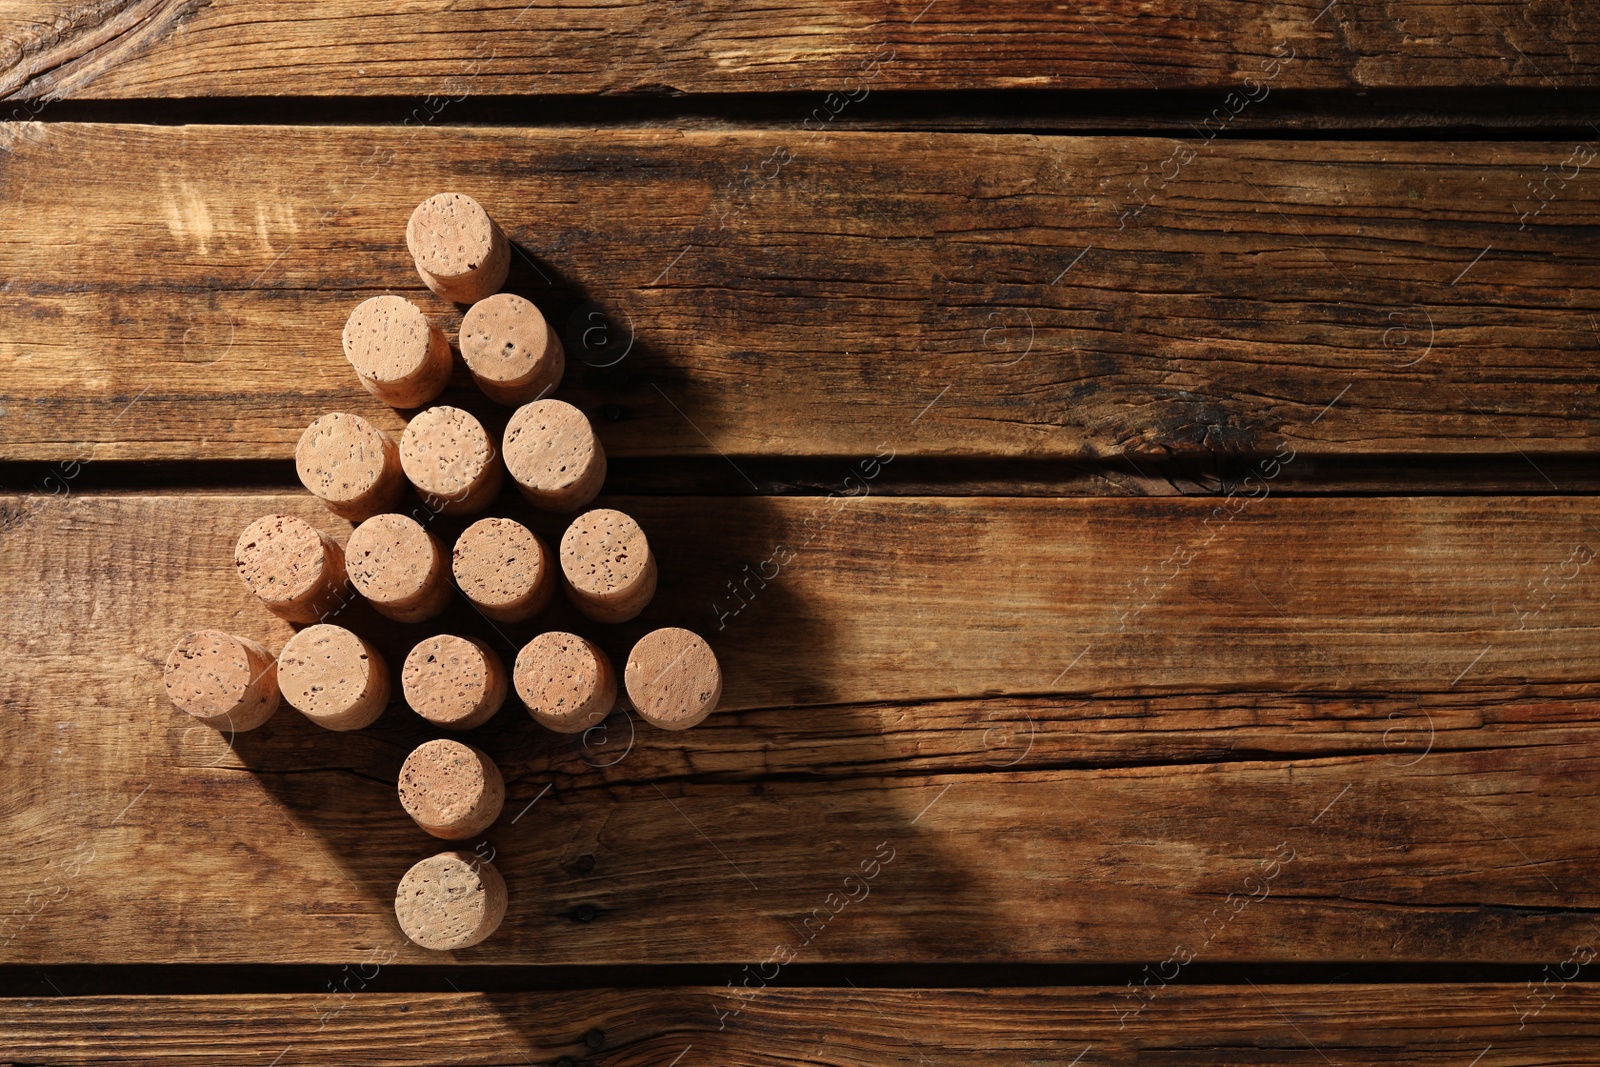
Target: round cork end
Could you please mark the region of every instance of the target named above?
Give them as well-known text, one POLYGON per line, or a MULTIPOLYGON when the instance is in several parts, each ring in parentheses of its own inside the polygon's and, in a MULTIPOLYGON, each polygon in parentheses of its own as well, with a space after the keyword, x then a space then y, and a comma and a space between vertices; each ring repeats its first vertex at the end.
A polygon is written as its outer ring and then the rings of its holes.
POLYGON ((697 634, 683 628, 662 628, 649 633, 634 646, 628 657, 625 669, 625 685, 630 700, 643 718, 657 727, 670 730, 681 730, 697 725, 714 709, 721 695, 722 682, 719 664, 708 643, 697 634))
POLYGON ((406 484, 399 460, 399 450, 393 439, 357 415, 332 412, 317 419, 303 432, 295 452, 297 472, 303 485, 335 514, 355 523, 394 508, 406 484))
POLYGON ((405 760, 399 775, 399 795, 403 807, 422 829, 436 837, 457 840, 482 833, 498 818, 504 803, 504 783, 498 768, 486 754, 471 746, 450 739, 438 739, 419 745, 405 760))
POLYGON ((507 694, 507 678, 499 657, 486 643, 475 639, 451 635, 438 635, 419 642, 408 654, 402 669, 402 687, 406 703, 426 720, 442 728, 462 730, 475 728, 488 721, 502 706, 507 694))
POLYGON ((555 586, 555 568, 550 552, 541 539, 516 521, 502 518, 486 518, 476 522, 461 534, 454 547, 452 566, 456 582, 464 595, 487 617, 498 622, 516 623, 527 620, 545 609, 552 598, 555 586))
POLYGON ((479 421, 463 409, 442 405, 421 412, 409 422, 399 446, 403 470, 431 510, 450 515, 473 514, 488 506, 501 489, 503 469, 491 439, 479 421))
POLYGON ((506 883, 493 865, 461 850, 443 853, 418 862, 401 878, 394 901, 397 919, 403 932, 412 942, 427 950, 444 951, 466 948, 478 944, 495 931, 503 920, 507 905, 506 883))
POLYGON ((565 368, 564 348, 538 308, 525 298, 509 293, 501 293, 476 302, 463 318, 458 343, 464 360, 482 392, 498 403, 516 405, 539 399, 558 386, 565 368))
POLYGON ((452 366, 448 339, 439 328, 430 324, 422 310, 401 296, 387 295, 365 299, 349 316, 343 332, 343 347, 347 358, 367 390, 392 407, 413 408, 431 401, 446 387, 452 366))
POLYGON ((278 680, 284 699, 312 721, 328 729, 344 731, 365 728, 377 719, 389 701, 390 687, 388 668, 378 652, 355 634, 338 626, 323 624, 309 627, 295 634, 284 647, 278 661, 278 680))
POLYGON ((275 660, 268 651, 257 643, 216 630, 202 630, 185 635, 166 659, 164 671, 165 688, 174 705, 209 727, 234 732, 253 730, 265 723, 279 705, 275 660))
POLYGON ((449 603, 452 591, 448 578, 446 550, 441 542, 410 517, 397 514, 381 514, 366 520, 352 532, 344 553, 351 583, 381 614, 400 622, 419 622, 439 614, 449 603))
POLYGON ((344 555, 336 542, 297 517, 275 513, 254 521, 241 534, 235 546, 236 569, 247 587, 274 613, 292 623, 314 623, 343 606, 348 599, 344 555))
POLYGON ((587 417, 574 406, 558 400, 541 400, 520 407, 509 421, 503 440, 506 466, 520 491, 535 508, 562 513, 576 510, 590 503, 601 489, 606 473, 606 455, 587 417))
POLYGON ((504 284, 510 266, 510 244, 503 233, 477 201, 462 193, 446 192, 434 195, 414 209, 407 226, 407 245, 422 279, 434 293, 459 303, 474 303, 492 294, 504 284))
POLYGON ((597 622, 618 623, 637 617, 656 592, 657 568, 643 531, 631 517, 613 509, 595 509, 577 518, 564 534, 560 546, 560 558, 569 599, 580 612, 597 622))
POLYGON ((534 719, 550 729, 563 733, 580 733, 604 721, 617 702, 617 683, 615 673, 605 654, 592 643, 574 634, 559 632, 547 632, 536 637, 523 648, 516 659, 514 670, 515 688, 534 719))

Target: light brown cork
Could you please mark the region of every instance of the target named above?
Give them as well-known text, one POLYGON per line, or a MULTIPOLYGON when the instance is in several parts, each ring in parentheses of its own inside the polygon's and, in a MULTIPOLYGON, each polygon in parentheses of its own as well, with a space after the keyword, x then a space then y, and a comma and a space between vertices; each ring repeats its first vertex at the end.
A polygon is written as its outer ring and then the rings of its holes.
POLYGON ((463 409, 442 405, 418 413, 409 423, 399 444, 403 470, 430 509, 447 515, 472 515, 486 508, 498 494, 503 482, 503 468, 491 439, 479 421, 463 409))
POLYGON ((332 413, 319 417, 303 432, 295 451, 297 472, 303 485, 335 514, 352 522, 360 522, 372 516, 393 509, 406 485, 395 440, 356 414, 332 413))
POLYGON ((428 638, 416 644, 408 654, 402 669, 402 687, 406 702, 420 716, 437 726, 448 729, 468 730, 487 722, 502 706, 507 695, 508 681, 499 656, 485 643, 476 639, 445 634, 428 638))
POLYGON ((598 622, 617 623, 634 618, 650 603, 656 589, 657 567, 643 531, 631 517, 613 509, 595 509, 579 517, 566 531, 560 544, 560 557, 568 598, 581 613, 598 622))
POLYGON ((257 519, 242 532, 235 546, 235 564, 242 581, 275 614, 293 623, 316 623, 350 601, 343 553, 338 544, 303 520, 290 515, 276 514, 257 519))
POLYGON ((506 467, 518 488, 532 505, 548 512, 570 512, 586 506, 599 492, 606 476, 606 454, 587 417, 574 406, 558 400, 541 400, 520 407, 509 420, 503 441, 506 467))
POLYGON ((556 583, 554 558, 543 541, 521 524, 506 518, 486 518, 476 522, 460 535, 454 547, 452 566, 456 582, 462 592, 486 617, 498 622, 516 623, 524 621, 544 610, 552 599, 556 583))
POLYGON ((577 635, 561 632, 547 632, 537 636, 522 649, 516 660, 514 670, 515 688, 534 719, 550 729, 563 733, 580 733, 604 721, 617 703, 617 682, 615 673, 607 657, 597 646, 577 635))
POLYGON ((705 640, 689 630, 674 627, 654 630, 637 642, 628 657, 625 669, 625 684, 630 701, 645 720, 662 729, 681 730, 697 725, 714 709, 721 695, 722 681, 718 660, 705 640))
POLYGON ((436 739, 417 746, 406 759, 399 774, 398 789, 402 806, 424 831, 436 837, 457 840, 481 834, 500 816, 505 796, 503 779, 494 762, 482 751, 454 740, 436 739))
POLYGON ((511 247, 504 233, 475 199, 462 193, 446 192, 432 196, 413 211, 406 228, 407 245, 421 278, 433 292, 457 303, 476 303, 501 288, 509 271, 511 247))
POLYGON ((165 660, 164 679, 167 692, 175 706, 209 727, 236 733, 253 730, 265 723, 278 707, 280 697, 274 658, 264 647, 255 642, 216 630, 204 630, 186 634, 165 660))
POLYGON ((501 404, 518 405, 539 399, 555 389, 564 374, 565 358, 562 344, 538 308, 524 297, 502 292, 477 302, 465 315, 458 335, 461 354, 479 388, 491 399, 501 404))
POLYGON ((376 649, 347 629, 322 623, 298 632, 287 642, 278 659, 278 679, 284 700, 319 725, 332 730, 343 731, 362 729, 376 720, 386 707, 391 693, 388 667, 376 649))
POLYGON ((396 894, 395 909, 400 928, 411 941, 425 949, 443 951, 472 947, 490 936, 503 921, 508 902, 505 881, 492 864, 464 851, 450 851, 417 862, 401 879, 396 894))
POLYGON ((365 299, 349 316, 343 332, 343 346, 346 357, 369 392, 394 408, 416 408, 434 399, 445 388, 451 372, 452 360, 448 338, 440 328, 430 323, 420 308, 400 296, 386 295, 365 299))
POLYGON ((398 514, 381 514, 368 519, 352 532, 345 549, 346 565, 352 585, 382 614, 401 623, 421 622, 444 611, 452 596, 446 549, 442 542, 410 517, 398 514))

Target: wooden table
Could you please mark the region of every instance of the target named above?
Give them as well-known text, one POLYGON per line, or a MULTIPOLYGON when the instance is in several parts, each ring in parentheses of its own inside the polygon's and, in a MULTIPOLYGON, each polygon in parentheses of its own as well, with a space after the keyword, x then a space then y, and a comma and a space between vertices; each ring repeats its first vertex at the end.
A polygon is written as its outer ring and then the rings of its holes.
MULTIPOLYGON (((259 1064, 1358 1064, 1501 1065, 1599 1062, 1600 630, 1596 623, 1600 343, 1600 47, 1589 4, 1380 0, 1262 4, 969 2, 619 5, 0 0, 0 87, 14 107, 0 130, 0 527, 0 841, 0 1062, 259 1064), (333 735, 285 709, 263 730, 229 740, 172 712, 159 683, 164 654, 185 630, 215 626, 280 647, 289 634, 230 573, 236 532, 272 510, 348 533, 295 483, 291 449, 307 422, 333 409, 404 425, 359 388, 338 347, 343 317, 366 294, 403 292, 453 331, 461 312, 423 290, 402 242, 410 208, 442 188, 478 196, 517 244, 511 279, 567 336, 566 397, 595 419, 613 464, 606 499, 640 518, 661 560, 662 590, 642 621, 602 635, 614 656, 647 625, 688 624, 710 637, 728 675, 722 711, 688 735, 666 735, 620 713, 578 742, 541 731, 515 706, 473 735, 506 773, 507 812, 482 843, 511 886, 506 925, 480 948, 439 956, 406 944, 392 916, 394 884, 432 846, 396 803, 395 773, 426 725, 399 706, 366 732, 333 735)), ((513 649, 569 613, 497 632, 458 607, 439 625, 513 649)), ((355 623, 393 653, 422 634, 357 612, 355 623)), ((461 378, 445 398, 504 422, 461 378)))

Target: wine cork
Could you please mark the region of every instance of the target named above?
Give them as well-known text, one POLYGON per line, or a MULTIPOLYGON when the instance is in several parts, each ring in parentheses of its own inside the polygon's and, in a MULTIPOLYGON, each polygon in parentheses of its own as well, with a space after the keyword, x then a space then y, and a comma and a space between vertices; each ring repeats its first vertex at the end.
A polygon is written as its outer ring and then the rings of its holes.
POLYGON ((402 669, 402 687, 407 704, 424 719, 442 728, 462 730, 472 729, 488 721, 503 706, 508 686, 506 673, 498 655, 485 643, 476 639, 445 634, 428 638, 414 646, 407 656, 402 669))
POLYGON ((416 408, 431 401, 443 391, 451 373, 452 358, 448 339, 440 328, 430 323, 420 308, 400 296, 386 295, 366 299, 350 314, 343 332, 344 353, 367 390, 392 408, 416 408))
POLYGON ((486 508, 500 491, 504 471, 490 437, 476 418, 460 408, 441 405, 424 410, 411 420, 402 436, 400 451, 403 470, 430 509, 443 514, 456 515, 474 514, 486 508))
POLYGON ((555 512, 570 512, 586 506, 599 493, 606 475, 606 455, 586 416, 574 406, 558 400, 541 400, 520 407, 510 419, 504 436, 504 460, 513 480, 526 499, 538 509, 555 512))
POLYGON ((415 262, 420 277, 433 292, 457 303, 476 303, 498 290, 504 283, 509 271, 511 248, 506 236, 475 199, 462 193, 446 192, 432 196, 413 211, 406 230, 407 246, 415 262))
POLYGON ((368 519, 353 531, 346 546, 345 559, 351 582, 379 613, 402 623, 420 622, 441 613, 450 602, 452 594, 445 545, 410 517, 397 514, 381 514, 368 519))
POLYGON ((653 630, 637 642, 628 656, 624 674, 627 693, 631 702, 645 720, 662 729, 681 730, 697 725, 714 709, 721 695, 721 671, 715 655, 705 640, 689 630, 672 627, 653 630))
POLYGON ((503 779, 494 762, 482 751, 454 740, 439 739, 426 742, 412 751, 403 764, 398 781, 399 796, 403 807, 422 829, 435 837, 457 840, 481 834, 500 816, 505 796, 503 779))
POLYGON ((505 405, 520 405, 539 399, 555 389, 564 374, 565 360, 563 345, 537 307, 529 301, 512 293, 501 293, 476 302, 464 317, 459 334, 459 345, 462 357, 478 386, 490 399, 505 405))
POLYGON ((456 583, 470 602, 489 619, 499 622, 516 623, 524 621, 544 610, 552 599, 556 583, 554 559, 543 541, 519 523, 506 518, 486 518, 473 523, 455 542, 452 565, 456 583))
POLYGON ((450 851, 425 859, 412 866, 399 883, 395 901, 397 921, 408 939, 423 948, 439 952, 476 946, 495 931, 503 921, 508 902, 505 881, 492 864, 463 851, 450 851))
POLYGON ((319 417, 303 432, 295 451, 297 472, 303 485, 335 514, 356 523, 394 508, 406 484, 395 440, 359 416, 345 413, 332 413, 319 417))
POLYGON ((560 557, 568 598, 581 613, 598 622, 619 623, 636 617, 653 598, 657 580, 656 564, 643 531, 631 517, 612 509, 595 509, 577 518, 564 534, 560 546, 560 557))
POLYGON ((337 731, 357 730, 368 726, 380 716, 389 701, 390 681, 387 666, 377 650, 347 629, 322 623, 298 632, 287 642, 278 659, 278 679, 284 700, 318 725, 337 731))
POLYGON ((163 677, 167 692, 174 705, 209 727, 234 732, 252 731, 266 722, 278 707, 280 697, 274 658, 264 647, 252 641, 215 630, 204 630, 186 634, 166 659, 163 677))
POLYGON ((520 651, 514 666, 515 688, 534 719, 546 727, 561 733, 580 733, 604 721, 617 702, 617 680, 609 660, 597 646, 577 635, 560 632, 548 632, 537 636, 520 651))
POLYGON ((303 520, 290 515, 276 514, 257 519, 241 533, 235 548, 235 564, 242 581, 277 616, 294 623, 315 623, 345 605, 350 598, 343 554, 338 544, 303 520))

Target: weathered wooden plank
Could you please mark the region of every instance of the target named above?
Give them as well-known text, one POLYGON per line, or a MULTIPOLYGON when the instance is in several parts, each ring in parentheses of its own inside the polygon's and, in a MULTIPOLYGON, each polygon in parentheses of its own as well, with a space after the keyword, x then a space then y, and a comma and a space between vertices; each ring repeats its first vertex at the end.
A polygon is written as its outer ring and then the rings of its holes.
MULTIPOLYGON (((722 706, 733 709, 1004 694, 1259 690, 1440 691, 1469 666, 1471 684, 1582 683, 1600 678, 1600 625, 1586 607, 1595 586, 1592 543, 1600 504, 1589 498, 1273 498, 1267 481, 1259 498, 1198 499, 792 498, 609 498, 642 522, 661 564, 660 592, 640 619, 614 628, 585 623, 562 604, 537 621, 494 629, 463 606, 448 620, 509 648, 554 625, 591 635, 618 654, 649 627, 678 623, 705 631, 728 662, 722 706)), ((101 633, 118 655, 154 659, 186 628, 233 622, 275 648, 291 632, 249 596, 233 572, 232 549, 239 530, 264 513, 298 513, 342 540, 350 528, 304 492, 211 495, 20 497, 6 536, 4 630, 37 662, 68 666, 52 644, 60 633, 101 633), (135 617, 161 625, 123 629, 135 617)), ((531 513, 508 493, 495 513, 515 515, 556 543, 565 523, 531 513)), ((418 631, 378 628, 377 641, 403 642, 418 631)), ((440 518, 434 528, 450 541, 464 521, 440 518)))
POLYGON ((697 4, 645 19, 630 5, 577 6, 553 2, 401 4, 348 0, 319 5, 314 16, 292 0, 128 0, 66 9, 40 0, 9 0, 0 9, 7 47, 0 57, 0 89, 14 96, 133 97, 286 95, 559 94, 813 90, 1023 88, 1231 88, 1247 78, 1299 88, 1519 85, 1553 87, 1593 86, 1600 71, 1600 49, 1584 30, 1585 8, 1571 0, 1532 7, 1496 0, 1462 6, 1427 0, 1383 0, 1366 4, 1274 3, 1247 13, 1226 2, 1113 2, 1041 10, 1017 0, 992 5, 960 0, 797 5, 756 10, 730 3, 697 4))
POLYGON ((453 331, 459 312, 422 292, 401 238, 414 203, 442 186, 467 189, 491 207, 523 248, 511 283, 542 304, 575 349, 563 394, 595 416, 614 456, 871 456, 882 447, 903 455, 1088 459, 1229 453, 1579 455, 1595 452, 1600 373, 1593 360, 1599 194, 1573 145, 1352 143, 948 135, 737 133, 20 125, 0 168, 0 278, 6 280, 0 427, 4 459, 287 458, 302 427, 329 409, 356 410, 397 428, 401 420, 359 389, 339 350, 339 328, 356 300, 384 288, 413 293, 453 331))
MULTIPOLYGON (((813 525, 814 538, 712 639, 726 667, 728 709, 689 735, 657 736, 623 718, 578 745, 539 731, 513 708, 475 736, 502 761, 511 790, 506 815, 488 836, 514 901, 506 929, 463 961, 571 963, 720 962, 764 959, 780 943, 808 962, 1164 959, 1181 943, 1206 960, 1559 960, 1592 921, 1600 722, 1592 690, 1600 647, 1589 615, 1592 500, 1550 499, 1268 499, 1247 507, 1207 545, 1197 540, 1206 510, 1186 500, 858 500, 813 525), (1121 603, 1127 577, 1167 557, 1171 540, 1198 550, 1143 611, 1121 603), (865 863, 878 869, 866 898, 841 907, 838 886, 865 863), (1193 696, 1206 689, 1346 690, 1322 695, 1193 696), (1070 693, 1174 689, 1173 696, 1085 702, 1070 693)), ((31 497, 10 513, 0 570, 3 727, 0 828, 21 861, 0 867, 0 899, 17 908, 0 959, 15 962, 344 962, 373 952, 417 963, 436 958, 402 944, 390 910, 394 883, 432 844, 399 809, 392 786, 401 758, 427 734, 400 708, 366 734, 334 737, 288 712, 233 745, 171 713, 159 686, 159 661, 182 630, 212 624, 280 645, 287 631, 249 601, 227 563, 234 532, 257 513, 287 509, 339 531, 302 496, 31 497)), ((665 581, 644 623, 700 621, 696 599, 781 543, 800 543, 816 500, 623 499, 654 539, 665 581)), ((427 629, 383 628, 361 614, 351 621, 394 655, 427 629)), ((479 630, 509 648, 527 632, 479 630)), ((440 625, 471 631, 459 613, 440 625)), ((603 638, 625 648, 627 627, 603 638)))
POLYGON ((1600 994, 1591 983, 1554 982, 1538 1002, 1523 984, 1170 986, 1136 1018, 1126 1019, 1127 990, 1107 987, 956 990, 765 988, 749 994, 739 1015, 729 1015, 740 1003, 726 988, 640 989, 526 994, 412 994, 113 997, 0 1000, 0 1053, 28 1063, 245 1063, 390 1065, 551 1063, 563 1058, 603 1065, 719 1063, 749 1065, 1011 1064, 1104 1067, 1158 1064, 1435 1065, 1476 1063, 1480 1067, 1591 1062, 1600 1052, 1600 994))

